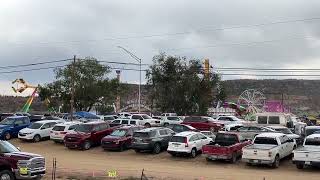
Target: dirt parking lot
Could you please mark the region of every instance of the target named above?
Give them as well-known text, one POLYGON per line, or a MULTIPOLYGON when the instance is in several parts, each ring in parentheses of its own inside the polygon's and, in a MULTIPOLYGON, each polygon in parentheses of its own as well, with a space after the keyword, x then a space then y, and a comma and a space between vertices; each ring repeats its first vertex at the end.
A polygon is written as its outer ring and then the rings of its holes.
POLYGON ((186 157, 171 157, 168 153, 164 152, 157 155, 153 155, 148 153, 137 153, 131 150, 120 152, 115 152, 103 151, 101 147, 95 147, 88 151, 74 150, 69 150, 61 144, 56 144, 50 141, 43 141, 38 143, 22 142, 17 139, 10 141, 23 151, 32 152, 45 156, 48 170, 48 176, 50 176, 50 172, 52 168, 52 159, 56 157, 57 163, 57 173, 61 175, 76 174, 83 174, 89 176, 105 176, 109 170, 116 170, 119 176, 133 176, 137 177, 141 174, 141 170, 145 168, 145 174, 149 177, 154 177, 166 179, 201 179, 205 180, 209 179, 236 180, 263 180, 264 177, 267 180, 299 180, 303 179, 312 180, 319 180, 319 169, 312 168, 301 170, 296 169, 289 159, 282 161, 279 169, 272 169, 268 167, 260 166, 247 166, 243 163, 231 164, 227 162, 208 162, 201 155, 194 159, 186 157))

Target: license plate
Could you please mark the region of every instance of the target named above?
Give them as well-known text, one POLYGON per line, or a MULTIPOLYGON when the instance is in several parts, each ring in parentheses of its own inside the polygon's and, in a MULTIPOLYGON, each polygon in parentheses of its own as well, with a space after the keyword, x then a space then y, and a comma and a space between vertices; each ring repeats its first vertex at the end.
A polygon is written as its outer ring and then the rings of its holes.
POLYGON ((307 165, 311 165, 311 162, 310 161, 306 161, 305 164, 307 165))
POLYGON ((23 175, 27 175, 28 173, 28 169, 26 168, 20 168, 19 171, 20 174, 23 175))

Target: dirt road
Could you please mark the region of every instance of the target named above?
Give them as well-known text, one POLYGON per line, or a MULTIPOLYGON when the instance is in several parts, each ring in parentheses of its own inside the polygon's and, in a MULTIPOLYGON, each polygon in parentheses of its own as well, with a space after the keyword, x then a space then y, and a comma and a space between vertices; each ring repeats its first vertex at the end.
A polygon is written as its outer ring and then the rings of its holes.
POLYGON ((281 162, 280 168, 276 169, 272 169, 268 167, 260 166, 247 166, 243 163, 231 164, 227 162, 207 162, 204 157, 200 156, 194 159, 183 157, 171 157, 168 153, 163 152, 158 155, 154 155, 147 153, 136 153, 131 150, 123 152, 113 152, 103 151, 101 147, 95 147, 88 151, 72 150, 68 150, 61 144, 56 144, 50 141, 45 141, 38 143, 22 142, 18 140, 12 140, 11 142, 25 151, 41 154, 46 157, 47 168, 50 172, 52 165, 52 160, 54 157, 57 159, 58 173, 81 173, 94 176, 105 175, 108 170, 116 170, 120 176, 137 176, 141 175, 141 170, 144 169, 147 176, 155 177, 181 179, 201 179, 205 180, 209 179, 236 180, 263 180, 264 176, 268 180, 283 180, 287 179, 294 180, 299 180, 303 179, 312 180, 319 180, 319 169, 312 169, 298 170, 288 159, 281 162))

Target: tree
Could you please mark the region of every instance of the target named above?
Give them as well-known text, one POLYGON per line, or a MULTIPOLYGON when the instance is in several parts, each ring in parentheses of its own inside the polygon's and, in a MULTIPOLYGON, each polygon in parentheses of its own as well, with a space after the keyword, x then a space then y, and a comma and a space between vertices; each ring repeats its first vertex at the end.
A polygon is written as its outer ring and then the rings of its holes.
POLYGON ((197 60, 193 60, 187 61, 186 57, 180 57, 166 56, 165 54, 161 54, 153 58, 153 64, 147 74, 148 85, 150 85, 151 91, 150 97, 153 103, 152 106, 163 112, 175 112, 181 115, 201 115, 206 114, 209 106, 212 102, 214 98, 213 93, 217 83, 220 80, 217 75, 213 74, 204 75, 201 61, 197 60))
MULTIPOLYGON (((110 79, 106 76, 110 73, 110 69, 108 66, 100 64, 95 58, 90 58, 90 57, 83 60, 77 60, 74 65, 74 83, 75 89, 74 100, 74 108, 78 111, 90 111, 96 103, 102 104, 104 106, 108 106, 113 104, 120 89, 120 85, 117 79, 110 79)), ((55 69, 56 81, 55 81, 40 88, 40 92, 39 94, 42 100, 49 98, 50 102, 54 102, 51 106, 58 107, 58 104, 61 104, 64 111, 70 111, 71 89, 73 63, 69 63, 66 67, 60 68, 55 69)))

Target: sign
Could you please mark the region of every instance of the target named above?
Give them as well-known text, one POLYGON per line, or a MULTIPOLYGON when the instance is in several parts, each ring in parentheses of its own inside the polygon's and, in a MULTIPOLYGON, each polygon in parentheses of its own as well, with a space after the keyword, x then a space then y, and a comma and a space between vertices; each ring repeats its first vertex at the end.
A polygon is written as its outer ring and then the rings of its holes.
POLYGON ((107 176, 110 178, 116 178, 118 175, 116 170, 111 170, 107 172, 107 176))

